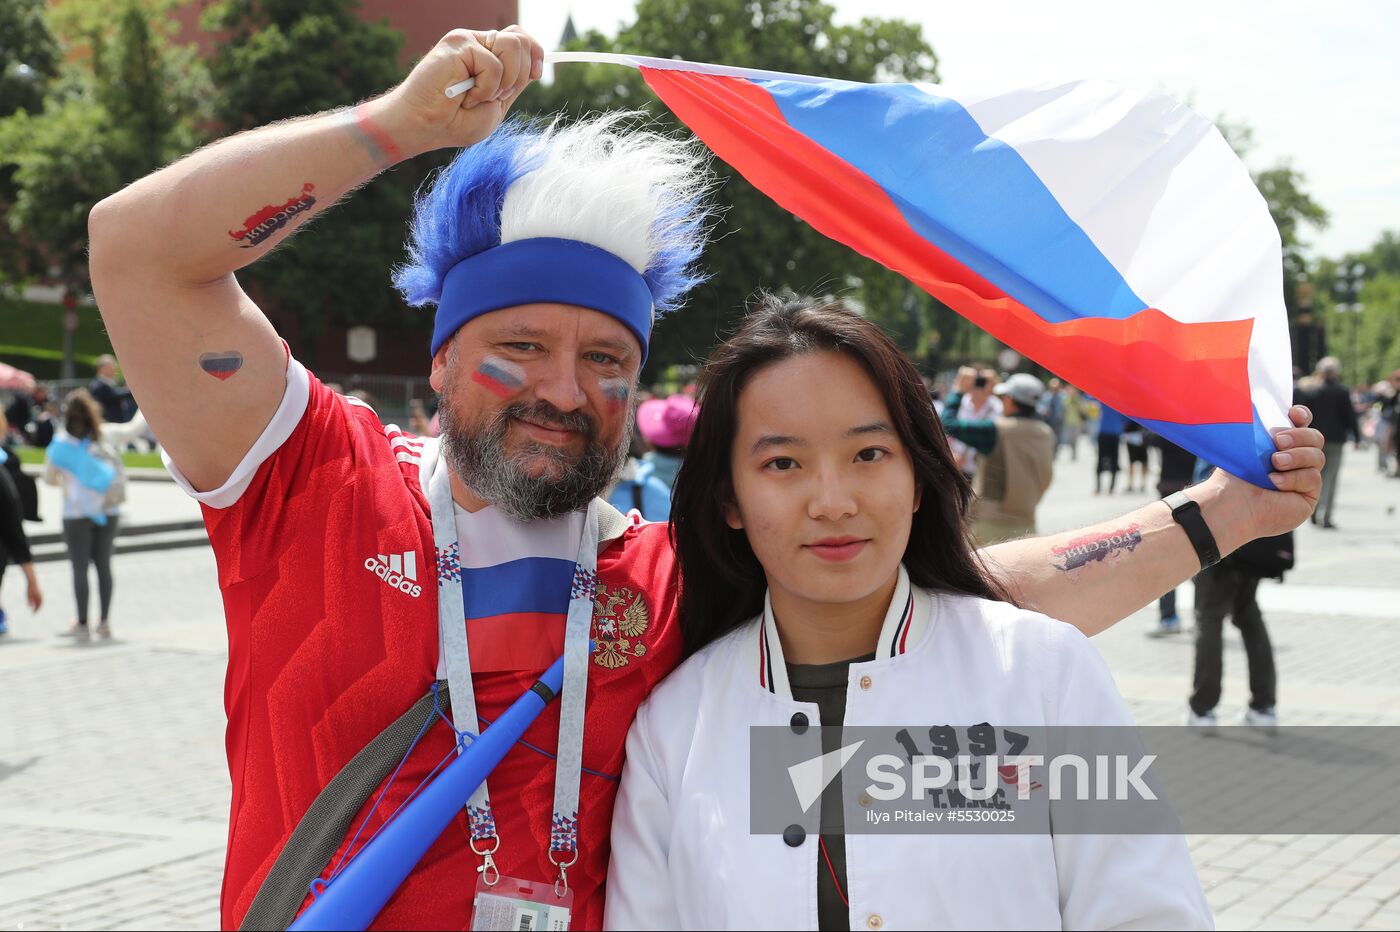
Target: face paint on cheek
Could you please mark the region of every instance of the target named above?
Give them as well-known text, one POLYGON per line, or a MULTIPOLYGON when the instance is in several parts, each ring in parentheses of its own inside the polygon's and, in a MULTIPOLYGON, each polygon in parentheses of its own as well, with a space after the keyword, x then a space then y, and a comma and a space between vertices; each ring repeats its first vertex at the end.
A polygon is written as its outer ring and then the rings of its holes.
POLYGON ((522 367, 499 357, 486 357, 471 376, 472 381, 490 391, 501 398, 508 398, 520 391, 525 383, 525 373, 522 367))
POLYGON ((609 413, 617 413, 626 407, 630 399, 630 384, 626 378, 614 378, 600 381, 600 388, 606 400, 609 413))

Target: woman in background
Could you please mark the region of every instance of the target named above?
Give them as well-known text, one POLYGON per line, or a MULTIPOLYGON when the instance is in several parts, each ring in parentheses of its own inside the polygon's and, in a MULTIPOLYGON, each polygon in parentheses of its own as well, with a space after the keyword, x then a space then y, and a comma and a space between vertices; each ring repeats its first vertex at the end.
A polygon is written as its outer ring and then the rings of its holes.
POLYGON ((79 389, 70 394, 64 405, 62 427, 46 451, 45 482, 62 487, 64 503, 63 535, 72 568, 77 618, 65 634, 83 642, 90 639, 88 566, 96 567, 100 612, 96 635, 105 639, 111 637, 110 610, 113 591, 111 560, 125 494, 125 468, 116 446, 145 432, 145 420, 139 413, 128 423, 104 427, 100 410, 87 391, 79 389))

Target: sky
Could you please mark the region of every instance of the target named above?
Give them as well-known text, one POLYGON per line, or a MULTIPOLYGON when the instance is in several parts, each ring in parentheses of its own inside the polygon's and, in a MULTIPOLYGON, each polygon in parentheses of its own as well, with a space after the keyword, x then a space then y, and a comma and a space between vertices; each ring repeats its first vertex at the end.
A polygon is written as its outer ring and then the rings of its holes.
MULTIPOLYGON (((1300 0, 1177 0, 1168 4, 1071 0, 1055 3, 1003 0, 995 4, 938 0, 831 0, 839 23, 852 23, 865 16, 916 20, 938 56, 940 79, 956 84, 988 76, 1029 82, 1075 76, 1096 77, 1163 90, 1207 116, 1252 125, 1255 145, 1245 160, 1253 170, 1267 168, 1286 160, 1306 177, 1306 189, 1332 216, 1326 231, 1304 230, 1312 255, 1333 257, 1367 248, 1385 228, 1400 231, 1400 3, 1393 0, 1345 0, 1331 4, 1300 0)), ((569 12, 580 32, 592 28, 611 34, 634 17, 635 0, 520 0, 521 24, 552 50, 569 12)))

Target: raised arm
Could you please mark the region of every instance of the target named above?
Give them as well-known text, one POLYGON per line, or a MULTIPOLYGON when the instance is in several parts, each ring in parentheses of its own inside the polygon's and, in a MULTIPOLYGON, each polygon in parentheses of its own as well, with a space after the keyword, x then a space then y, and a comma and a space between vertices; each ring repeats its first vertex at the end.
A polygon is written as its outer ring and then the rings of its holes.
MULTIPOLYGON (((1022 605, 1071 623, 1089 635, 1099 633, 1195 575, 1201 564, 1183 529, 1175 523, 1166 504, 1154 502, 1116 519, 1065 533, 1009 542, 986 548, 980 552, 991 570, 1022 605)), ((1185 492, 1197 502, 1223 556, 1252 539, 1281 534, 1301 524, 1316 506, 1323 460, 1321 433, 1308 427, 1312 416, 1305 407, 1295 406, 1289 414, 1296 427, 1275 434, 1274 479, 1278 491, 1266 491, 1219 470, 1185 492)))
POLYGON ((268 253, 310 219, 390 165, 434 148, 469 146, 492 132, 528 81, 540 75, 544 53, 518 26, 500 33, 454 30, 437 43, 399 87, 358 107, 275 124, 221 140, 101 201, 89 215, 90 266, 95 296, 127 379, 156 436, 196 490, 210 490, 223 484, 270 421, 285 391, 285 352, 272 325, 239 286, 233 273, 268 253), (446 98, 444 89, 471 75, 477 86, 458 99, 446 98))

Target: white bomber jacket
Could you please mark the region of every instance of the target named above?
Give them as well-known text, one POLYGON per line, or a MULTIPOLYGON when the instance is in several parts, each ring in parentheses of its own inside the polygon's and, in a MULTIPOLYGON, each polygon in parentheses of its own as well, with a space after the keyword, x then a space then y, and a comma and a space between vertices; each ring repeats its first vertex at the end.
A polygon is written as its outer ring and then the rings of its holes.
MULTIPOLYGON (((750 834, 749 726, 787 726, 798 711, 819 725, 817 705, 793 700, 770 605, 763 614, 685 661, 643 703, 628 738, 626 765, 614 815, 605 923, 607 929, 818 929, 818 839, 810 835, 793 848, 781 836, 750 834)), ((849 834, 845 835, 850 929, 1209 929, 1214 924, 1182 835, 1105 835, 849 834)), ((845 725, 1127 725, 1133 722, 1104 662, 1085 636, 1070 625, 1003 603, 912 588, 902 567, 874 660, 850 665, 845 725)))

